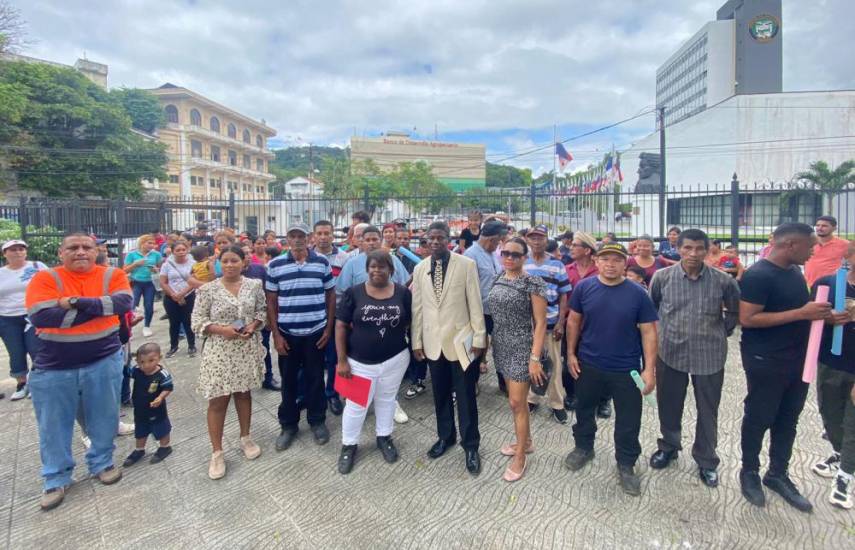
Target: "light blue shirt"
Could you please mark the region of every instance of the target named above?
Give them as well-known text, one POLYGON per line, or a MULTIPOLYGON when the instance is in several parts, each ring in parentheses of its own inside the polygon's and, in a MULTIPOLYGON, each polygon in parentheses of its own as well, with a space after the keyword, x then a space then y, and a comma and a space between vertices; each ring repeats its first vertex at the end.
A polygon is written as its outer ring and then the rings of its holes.
MULTIPOLYGON (((346 261, 336 282, 336 294, 341 295, 349 288, 367 281, 368 277, 366 266, 366 254, 361 252, 346 261)), ((394 273, 391 278, 393 282, 405 286, 409 279, 409 274, 400 260, 395 255, 390 255, 393 261, 394 267, 394 273)))
POLYGON ((478 271, 483 310, 485 315, 491 314, 487 308, 487 298, 489 294, 497 275, 503 271, 499 262, 495 255, 484 250, 477 241, 465 251, 464 256, 475 261, 478 271))

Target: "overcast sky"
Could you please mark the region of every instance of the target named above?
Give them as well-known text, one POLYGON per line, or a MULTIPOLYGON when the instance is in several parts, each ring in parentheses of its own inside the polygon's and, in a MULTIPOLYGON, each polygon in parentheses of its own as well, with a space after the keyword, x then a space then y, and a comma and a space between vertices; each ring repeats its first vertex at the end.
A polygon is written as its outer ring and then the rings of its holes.
MULTIPOLYGON (((498 160, 533 145, 552 142, 553 124, 559 124, 562 139, 638 114, 655 103, 655 69, 705 22, 712 20, 723 1, 659 0, 489 0, 372 1, 160 0, 12 0, 28 23, 31 46, 23 53, 69 64, 83 56, 109 65, 109 86, 156 87, 168 81, 192 90, 275 127, 280 145, 307 143, 345 145, 352 134, 375 135, 387 130, 406 130, 431 139, 437 127, 440 138, 487 143, 489 160, 498 160)), ((855 88, 855 0, 783 0, 784 90, 855 88)), ((580 163, 595 158, 612 143, 621 148, 653 129, 652 114, 611 131, 569 145, 580 163)), ((539 170, 552 167, 551 152, 514 159, 511 163, 539 170)))

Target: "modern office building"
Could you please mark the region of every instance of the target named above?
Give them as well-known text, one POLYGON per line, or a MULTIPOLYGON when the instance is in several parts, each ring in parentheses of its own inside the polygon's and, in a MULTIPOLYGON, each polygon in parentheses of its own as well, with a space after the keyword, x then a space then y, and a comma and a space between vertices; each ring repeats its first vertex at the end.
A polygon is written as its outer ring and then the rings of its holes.
POLYGON ((159 182, 159 188, 166 191, 167 196, 191 200, 226 200, 232 191, 237 199, 267 199, 271 196, 268 184, 276 178, 269 173, 269 161, 275 156, 267 147, 268 139, 276 135, 275 130, 265 124, 217 103, 191 90, 168 83, 149 91, 161 100, 167 120, 166 126, 158 131, 158 138, 168 146, 169 161, 167 166, 168 182, 159 182))
POLYGON ((688 40, 657 70, 656 87, 656 107, 665 107, 665 127, 692 116, 733 95, 761 93, 776 93, 782 91, 782 69, 781 0, 729 0, 717 11, 717 20, 708 22, 692 37, 688 40))
POLYGON ((472 144, 417 140, 410 139, 408 133, 389 133, 382 137, 375 138, 351 137, 351 161, 372 160, 380 169, 392 171, 401 163, 423 161, 430 165, 436 177, 456 192, 462 192, 471 188, 483 188, 486 184, 486 147, 482 144, 472 144))

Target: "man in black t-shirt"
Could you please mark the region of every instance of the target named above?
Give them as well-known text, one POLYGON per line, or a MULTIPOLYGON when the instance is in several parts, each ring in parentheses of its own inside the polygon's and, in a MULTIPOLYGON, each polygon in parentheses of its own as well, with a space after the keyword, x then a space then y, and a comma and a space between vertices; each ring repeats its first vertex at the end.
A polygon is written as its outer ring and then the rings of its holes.
POLYGON ((831 316, 831 304, 811 302, 806 282, 799 268, 810 258, 816 238, 811 227, 800 223, 786 223, 778 227, 773 234, 773 248, 766 259, 761 260, 746 271, 742 279, 739 318, 743 327, 741 345, 742 362, 746 373, 748 392, 744 402, 744 414, 741 431, 742 466, 740 477, 742 493, 749 502, 757 506, 765 506, 765 498, 759 474, 760 463, 759 458, 765 432, 770 430, 769 467, 762 483, 779 494, 791 505, 802 511, 810 512, 812 504, 801 495, 787 474, 799 416, 803 408, 809 385, 801 380, 811 321, 827 319, 831 316))

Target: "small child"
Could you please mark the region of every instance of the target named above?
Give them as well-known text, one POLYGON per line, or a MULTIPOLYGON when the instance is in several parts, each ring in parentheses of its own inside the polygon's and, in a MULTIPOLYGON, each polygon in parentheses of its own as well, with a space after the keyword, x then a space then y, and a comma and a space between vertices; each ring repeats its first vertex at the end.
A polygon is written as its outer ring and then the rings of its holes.
POLYGON ((274 246, 267 246, 265 249, 265 257, 266 255, 265 265, 270 261, 275 258, 281 255, 281 249, 274 246))
POLYGON ((191 273, 192 277, 205 283, 215 280, 215 274, 210 257, 210 251, 209 247, 202 245, 196 245, 189 251, 195 262, 191 269, 191 273))
POLYGON ((718 268, 729 274, 738 281, 741 279, 744 269, 739 259, 737 246, 730 244, 724 248, 724 252, 718 263, 718 268))
POLYGON ((647 287, 645 280, 646 273, 643 268, 637 265, 631 265, 626 268, 626 278, 639 284, 646 289, 647 287))
POLYGON ((131 377, 134 381, 132 397, 135 420, 136 449, 124 460, 123 467, 130 467, 143 458, 147 439, 150 434, 158 439, 160 446, 149 462, 156 465, 172 453, 170 442, 171 424, 168 417, 165 399, 173 392, 172 376, 159 364, 162 358, 160 346, 152 341, 139 347, 136 353, 137 366, 131 369, 131 377))

